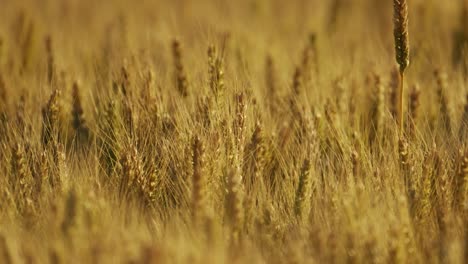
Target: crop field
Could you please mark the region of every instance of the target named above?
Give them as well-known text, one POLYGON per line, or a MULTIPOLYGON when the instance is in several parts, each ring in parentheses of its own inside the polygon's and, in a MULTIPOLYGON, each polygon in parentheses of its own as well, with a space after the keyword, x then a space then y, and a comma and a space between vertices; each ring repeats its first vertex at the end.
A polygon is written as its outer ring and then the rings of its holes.
POLYGON ((43 0, 0 0, 0 264, 61 263, 353 263, 446 263, 463 264, 468 262, 468 0, 43 0))

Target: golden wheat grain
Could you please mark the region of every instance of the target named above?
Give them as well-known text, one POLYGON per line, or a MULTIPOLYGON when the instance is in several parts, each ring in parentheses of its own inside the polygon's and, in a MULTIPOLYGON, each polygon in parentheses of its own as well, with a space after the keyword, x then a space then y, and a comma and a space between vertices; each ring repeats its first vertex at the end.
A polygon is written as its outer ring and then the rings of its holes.
POLYGON ((427 222, 432 209, 432 205, 434 189, 434 179, 433 158, 433 153, 426 153, 424 159, 422 166, 422 181, 418 197, 419 195, 419 219, 417 219, 421 222, 427 222))
POLYGON ((448 91, 447 79, 447 75, 439 70, 436 70, 434 73, 437 83, 437 93, 439 104, 440 109, 439 107, 440 123, 441 121, 443 127, 445 128, 446 132, 450 134, 452 130, 451 111, 448 99, 447 91, 448 91))
POLYGON ((87 143, 90 135, 89 128, 87 127, 86 120, 84 116, 84 111, 82 105, 78 82, 75 81, 72 88, 72 125, 75 130, 78 143, 87 143))
POLYGON ((225 88, 224 85, 224 80, 223 61, 221 55, 217 51, 213 45, 210 45, 208 49, 208 55, 209 77, 209 82, 210 88, 217 102, 223 94, 225 88))
POLYGON ((444 165, 440 165, 444 167, 442 167, 440 175, 437 175, 440 182, 439 185, 440 185, 437 209, 439 217, 439 222, 441 227, 445 231, 449 228, 447 227, 450 215, 452 207, 452 198, 453 196, 451 188, 451 184, 447 170, 444 165))
POLYGON ((460 169, 461 185, 458 187, 462 190, 460 192, 460 197, 461 203, 463 210, 468 211, 468 150, 465 150, 465 153, 463 158, 461 162, 461 171, 460 169))
POLYGON ((303 80, 302 71, 300 67, 296 67, 294 73, 293 77, 293 81, 292 86, 294 94, 297 96, 301 94, 301 90, 303 89, 303 80))
POLYGON ((174 61, 175 71, 175 85, 178 91, 183 97, 187 97, 188 95, 188 82, 187 78, 182 61, 182 54, 181 45, 179 41, 175 39, 172 43, 172 52, 174 61))
POLYGON ((235 124, 234 122, 233 132, 235 137, 238 153, 243 153, 243 150, 245 142, 246 119, 246 115, 247 107, 246 97, 245 93, 238 93, 235 98, 236 100, 236 111, 235 124))
POLYGON ((255 126, 255 129, 252 135, 250 143, 248 149, 248 155, 252 155, 252 161, 253 165, 251 169, 252 171, 249 181, 246 176, 245 180, 247 189, 251 190, 255 186, 261 183, 263 179, 263 172, 266 160, 265 161, 266 155, 266 151, 265 140, 263 131, 262 126, 258 121, 255 126))
POLYGON ((406 139, 405 138, 401 138, 399 141, 399 149, 400 161, 401 165, 404 170, 408 170, 409 162, 409 154, 408 149, 409 145, 406 139))
POLYGON ((141 197, 145 205, 152 207, 156 203, 157 199, 157 192, 158 174, 158 170, 154 170, 144 174, 143 173, 137 178, 137 182, 138 184, 141 197))
POLYGON ((405 71, 405 70, 409 64, 409 48, 408 25, 408 8, 406 0, 394 0, 394 36, 396 56, 397 63, 399 64, 401 73, 405 71))
POLYGON ((357 180, 361 170, 361 165, 359 153, 355 150, 353 150, 351 154, 352 170, 354 179, 357 180))
POLYGON ((60 101, 61 91, 57 89, 52 93, 46 106, 42 110, 43 123, 42 134, 42 144, 47 145, 52 141, 58 141, 59 125, 59 121, 61 108, 59 100, 60 101))
POLYGON ((120 161, 121 171, 121 175, 119 191, 121 199, 126 200, 124 199, 132 198, 139 186, 136 185, 137 181, 143 174, 141 161, 139 155, 137 148, 133 145, 129 145, 127 150, 125 150, 120 161))
POLYGON ((51 186, 50 182, 49 169, 48 159, 48 155, 47 151, 44 151, 40 153, 40 156, 38 160, 38 164, 36 164, 37 175, 36 176, 36 184, 35 182, 37 195, 38 197, 42 192, 44 188, 44 184, 48 182, 51 186))
POLYGON ((68 170, 66 162, 66 156, 63 144, 62 143, 54 142, 52 148, 53 153, 52 153, 55 166, 51 176, 52 187, 57 190, 62 190, 64 178, 65 180, 68 176, 68 170))
POLYGON ((212 101, 210 97, 204 96, 202 97, 197 99, 197 115, 199 122, 199 123, 203 124, 204 129, 205 128, 209 128, 215 119, 212 115, 212 101))
POLYGON ((226 197, 227 203, 226 207, 228 219, 232 227, 233 231, 233 239, 235 240, 239 239, 239 237, 243 223, 244 214, 244 210, 243 205, 244 197, 241 171, 239 167, 231 170, 227 176, 227 188, 228 192, 226 197))
POLYGON ((205 165, 204 154, 205 156, 203 143, 201 142, 200 138, 196 137, 193 142, 192 148, 193 154, 193 165, 192 188, 192 207, 193 223, 199 223, 206 215, 206 186, 204 167, 205 165))
POLYGON ((16 201, 19 209, 22 211, 26 210, 30 206, 31 200, 32 184, 31 173, 29 170, 27 158, 26 153, 24 147, 21 143, 17 143, 14 147, 11 162, 11 170, 14 177, 10 178, 10 184, 12 187, 13 192, 17 193, 16 201))
POLYGON ((310 199, 312 192, 312 184, 311 173, 310 168, 311 168, 309 159, 305 159, 302 166, 300 173, 299 180, 299 184, 297 188, 295 200, 294 211, 299 221, 303 221, 308 218, 310 207, 310 199))

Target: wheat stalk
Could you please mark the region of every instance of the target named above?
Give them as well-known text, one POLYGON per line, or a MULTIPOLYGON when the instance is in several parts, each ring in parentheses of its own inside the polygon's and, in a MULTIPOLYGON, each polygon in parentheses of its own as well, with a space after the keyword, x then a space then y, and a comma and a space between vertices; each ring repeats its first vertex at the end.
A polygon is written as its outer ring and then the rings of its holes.
POLYGON ((146 174, 142 173, 141 173, 137 179, 137 181, 141 197, 143 201, 146 206, 152 206, 156 201, 157 195, 156 191, 157 183, 157 171, 153 171, 146 174))
POLYGON ((247 189, 251 190, 257 185, 262 182, 262 174, 264 169, 265 163, 266 150, 264 134, 262 126, 259 121, 257 122, 253 133, 251 137, 251 141, 249 145, 248 151, 249 155, 252 155, 252 166, 250 169, 254 170, 247 180, 247 174, 245 180, 247 189))
POLYGON ((121 140, 120 131, 118 128, 119 121, 116 102, 112 100, 108 104, 105 109, 103 127, 103 129, 105 136, 103 144, 103 153, 106 164, 107 175, 111 176, 114 171, 115 166, 119 159, 120 146, 119 145, 119 140, 121 140))
POLYGON ((403 135, 404 122, 403 117, 403 103, 404 81, 404 75, 405 71, 409 64, 409 47, 408 24, 408 8, 406 0, 394 0, 394 42, 395 46, 396 60, 399 65, 400 80, 399 99, 399 119, 398 119, 400 131, 400 137, 404 136, 403 135))
POLYGON ((13 149, 13 153, 11 161, 12 177, 10 181, 11 186, 13 191, 17 193, 17 203, 20 210, 24 211, 29 205, 31 201, 32 186, 32 182, 31 175, 29 170, 28 163, 24 146, 20 143, 17 143, 13 149))
POLYGON ((84 111, 82 105, 78 82, 74 82, 72 89, 72 115, 73 119, 72 121, 72 125, 77 135, 77 142, 82 143, 86 143, 89 138, 90 133, 84 115, 84 111))
POLYGON ((235 111, 235 118, 234 122, 233 131, 235 137, 237 149, 239 154, 243 153, 244 149, 245 139, 246 121, 247 101, 245 93, 242 92, 237 94, 235 98, 236 102, 235 111))
POLYGON ((234 166, 236 167, 229 172, 227 182, 228 186, 227 205, 227 213, 228 217, 233 229, 234 240, 237 240, 243 223, 244 212, 243 203, 244 198, 243 195, 243 190, 241 170, 240 170, 239 166, 234 166))
POLYGON ((136 183, 139 184, 141 183, 140 177, 142 177, 143 173, 142 162, 139 155, 137 148, 132 144, 130 144, 125 152, 122 156, 120 163, 122 168, 122 172, 120 184, 120 195, 122 199, 125 199, 133 196, 138 188, 140 188, 140 185, 135 186, 136 183))
POLYGON ((436 77, 437 87, 437 94, 439 103, 440 115, 440 120, 446 132, 450 134, 452 130, 451 114, 449 102, 447 92, 448 88, 447 81, 447 75, 443 72, 437 69, 434 73, 435 79, 436 77))
POLYGON ((204 171, 204 147, 202 141, 197 136, 194 140, 192 148, 193 152, 193 162, 192 195, 192 205, 193 223, 200 223, 201 219, 205 216, 206 210, 205 204, 206 204, 205 178, 204 171))
POLYGON ((294 94, 298 96, 302 93, 301 92, 303 84, 303 80, 302 71, 301 67, 296 67, 294 72, 292 86, 294 94))
POLYGON ((53 147, 53 157, 55 165, 55 169, 53 174, 52 177, 52 181, 53 185, 51 185, 61 191, 63 183, 64 179, 68 176, 68 170, 66 162, 66 155, 64 150, 64 146, 60 143, 56 142, 54 142, 53 147))
POLYGON ((179 92, 183 97, 187 97, 188 95, 188 82, 187 78, 182 61, 182 54, 181 45, 179 41, 178 40, 174 40, 172 44, 172 50, 174 62, 175 70, 175 77, 176 87, 179 92))
POLYGON ((398 121, 399 99, 398 97, 400 85, 400 78, 399 71, 398 67, 394 67, 391 72, 390 74, 389 89, 390 87, 389 96, 389 109, 393 118, 397 121, 398 121))
POLYGON ((210 45, 207 52, 208 56, 209 76, 209 84, 212 92, 217 102, 221 97, 225 87, 224 84, 224 79, 223 62, 222 58, 213 45, 210 45))
POLYGON ((302 166, 299 179, 299 184, 296 193, 295 203, 294 210, 297 217, 300 221, 305 220, 308 216, 310 208, 309 204, 310 202, 310 198, 312 193, 311 188, 312 190, 312 181, 310 173, 310 159, 305 159, 302 166))
POLYGON ((47 104, 42 111, 43 118, 42 141, 43 145, 48 145, 51 141, 55 142, 58 140, 59 118, 61 108, 59 100, 60 100, 61 92, 60 90, 56 89, 51 95, 47 104))
POLYGON ((459 187, 460 191, 459 199, 462 206, 463 210, 468 211, 468 147, 465 151, 464 156, 462 153, 461 156, 459 176, 458 182, 461 184, 457 187, 459 187))
POLYGON ((40 157, 39 158, 38 163, 36 166, 37 170, 36 187, 37 191, 36 191, 38 196, 41 193, 43 188, 43 184, 48 180, 50 184, 49 169, 47 151, 44 151, 40 153, 40 157))
POLYGON ((47 72, 48 80, 49 84, 52 84, 55 74, 55 61, 53 51, 52 40, 51 36, 47 36, 45 40, 45 45, 47 60, 47 72))

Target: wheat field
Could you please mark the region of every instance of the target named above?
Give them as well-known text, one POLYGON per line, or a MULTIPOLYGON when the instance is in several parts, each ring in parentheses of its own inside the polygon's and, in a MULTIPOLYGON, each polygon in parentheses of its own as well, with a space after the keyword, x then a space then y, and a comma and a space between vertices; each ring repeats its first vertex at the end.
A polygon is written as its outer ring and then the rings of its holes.
POLYGON ((137 0, 0 0, 0 263, 408 263, 468 263, 468 0, 289 0, 137 0))

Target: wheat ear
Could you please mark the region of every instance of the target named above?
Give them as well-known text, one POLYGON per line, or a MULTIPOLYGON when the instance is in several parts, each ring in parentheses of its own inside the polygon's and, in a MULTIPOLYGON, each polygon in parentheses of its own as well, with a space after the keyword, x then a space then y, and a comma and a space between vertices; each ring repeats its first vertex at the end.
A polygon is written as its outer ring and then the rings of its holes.
POLYGON ((406 0, 394 0, 394 40, 395 44, 396 60, 399 65, 400 78, 399 101, 399 120, 400 136, 403 136, 403 102, 404 80, 404 73, 409 64, 409 48, 408 25, 408 9, 406 0))

